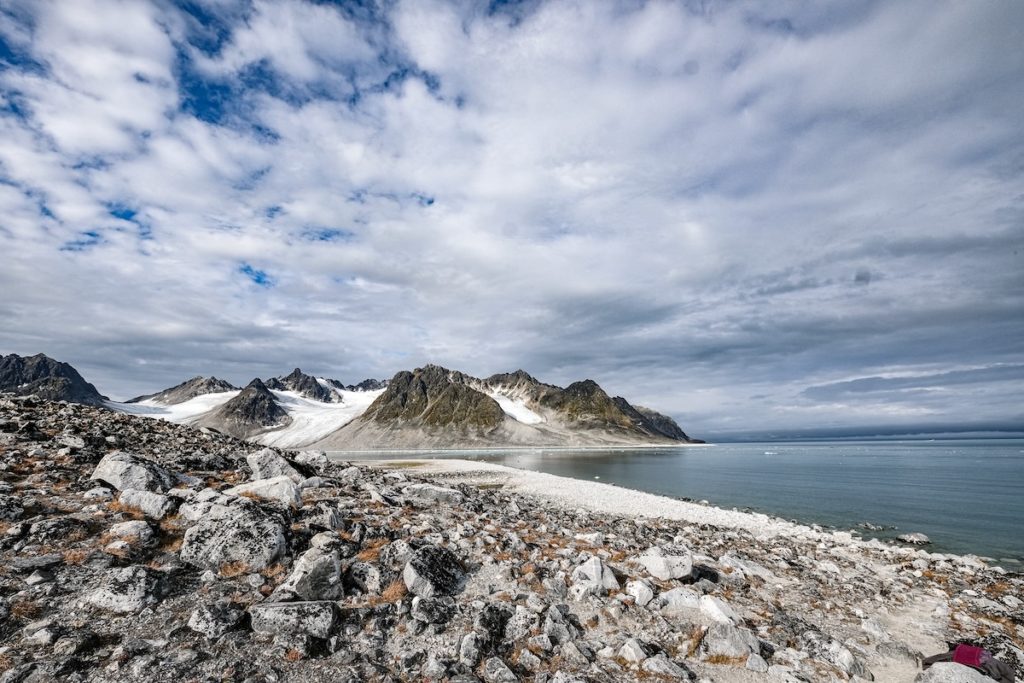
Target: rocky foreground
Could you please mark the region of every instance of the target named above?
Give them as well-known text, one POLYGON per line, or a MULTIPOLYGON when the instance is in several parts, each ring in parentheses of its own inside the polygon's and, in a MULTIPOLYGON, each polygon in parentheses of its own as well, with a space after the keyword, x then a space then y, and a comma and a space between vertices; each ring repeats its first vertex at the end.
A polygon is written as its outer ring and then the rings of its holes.
MULTIPOLYGON (((810 529, 787 535, 654 517, 601 514, 475 477, 472 472, 426 473, 417 463, 397 463, 386 469, 327 462, 321 453, 286 454, 205 431, 79 405, 0 396, 0 683, 31 681, 631 681, 913 681, 921 658, 962 639, 982 645, 1024 671, 1023 581, 981 561, 856 540, 849 533, 810 529)), ((935 666, 921 681, 990 681, 957 664, 935 666)))

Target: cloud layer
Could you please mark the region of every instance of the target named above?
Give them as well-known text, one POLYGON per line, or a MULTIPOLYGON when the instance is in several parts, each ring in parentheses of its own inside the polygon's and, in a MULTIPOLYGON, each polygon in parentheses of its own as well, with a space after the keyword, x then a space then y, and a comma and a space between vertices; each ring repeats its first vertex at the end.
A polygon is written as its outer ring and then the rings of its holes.
POLYGON ((481 4, 421 1, 397 3, 14 1, 0 11, 0 351, 49 354, 74 364, 103 390, 118 397, 155 390, 196 373, 216 373, 239 383, 295 367, 352 381, 434 361, 480 375, 522 367, 555 384, 591 376, 611 391, 674 414, 692 434, 877 424, 1023 423, 1024 293, 1024 52, 1018 49, 1024 9, 1020 3, 857 2, 825 7, 797 3, 541 2, 481 4))

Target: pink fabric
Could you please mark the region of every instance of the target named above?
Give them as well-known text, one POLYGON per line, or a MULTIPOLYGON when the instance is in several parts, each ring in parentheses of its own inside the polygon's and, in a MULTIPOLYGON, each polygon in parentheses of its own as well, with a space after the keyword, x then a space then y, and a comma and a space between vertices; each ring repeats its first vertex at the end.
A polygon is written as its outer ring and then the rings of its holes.
POLYGON ((953 661, 965 665, 975 667, 980 667, 982 663, 982 655, 984 652, 983 648, 962 644, 958 644, 954 650, 953 661))

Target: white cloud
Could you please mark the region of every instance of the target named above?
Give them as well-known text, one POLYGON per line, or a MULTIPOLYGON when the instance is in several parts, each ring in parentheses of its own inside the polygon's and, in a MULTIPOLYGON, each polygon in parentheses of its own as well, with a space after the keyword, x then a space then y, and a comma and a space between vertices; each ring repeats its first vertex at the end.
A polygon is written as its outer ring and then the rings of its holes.
MULTIPOLYGON (((196 21, 159 4, 95 2, 30 4, 34 27, 0 14, 0 33, 46 69, 12 68, 0 75, 2 102, 18 102, 29 116, 0 116, 0 244, 14 264, 0 273, 0 287, 18 293, 1 307, 4 350, 52 353, 75 363, 114 395, 138 394, 195 372, 226 374, 237 383, 299 365, 351 381, 432 361, 483 374, 522 366, 543 379, 562 383, 590 375, 613 391, 676 414, 692 432, 819 421, 841 423, 962 415, 955 395, 888 402, 813 403, 802 389, 897 366, 907 369, 1020 361, 1021 305, 1020 259, 1024 144, 1014 113, 1024 105, 1024 62, 1012 36, 1022 11, 1014 5, 910 3, 839 8, 711 3, 702 15, 679 3, 615 4, 549 1, 514 22, 449 3, 405 2, 390 8, 385 24, 350 17, 334 7, 298 2, 260 3, 215 14, 232 25, 214 54, 185 44, 196 21), (186 61, 230 106, 219 125, 184 112, 186 61), (243 263, 267 273, 276 286, 260 287, 240 271, 243 263), (136 211, 133 222, 110 215, 112 205, 136 211), (261 64, 270 68, 245 87, 240 79, 261 64), (82 238, 93 245, 76 252, 59 249, 82 238)), ((1013 419, 1015 385, 977 394, 976 419, 1013 419)))

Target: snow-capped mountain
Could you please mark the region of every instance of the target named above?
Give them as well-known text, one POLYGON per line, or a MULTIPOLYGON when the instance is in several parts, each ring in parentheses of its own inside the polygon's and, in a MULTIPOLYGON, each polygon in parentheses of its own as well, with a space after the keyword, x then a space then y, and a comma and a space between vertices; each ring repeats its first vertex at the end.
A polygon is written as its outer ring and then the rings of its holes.
POLYGON ((266 380, 254 379, 245 389, 239 390, 214 378, 196 378, 176 387, 123 404, 107 402, 109 408, 209 428, 241 438, 283 448, 299 448, 324 438, 362 413, 382 392, 387 381, 366 380, 349 388, 337 380, 310 376, 297 368, 289 374, 266 380), (184 394, 179 389, 187 386, 196 393, 190 398, 178 401, 184 394), (362 386, 382 388, 363 390, 362 386))
POLYGON ((481 379, 434 365, 398 373, 390 380, 368 380, 349 386, 336 379, 311 376, 297 368, 290 373, 266 380, 253 379, 243 390, 215 377, 195 377, 171 388, 122 403, 106 400, 71 367, 40 355, 28 358, 10 355, 0 359, 0 392, 35 393, 44 398, 99 404, 114 410, 217 430, 236 437, 283 448, 315 447, 327 450, 510 447, 561 447, 665 445, 699 442, 689 437, 672 418, 609 395, 593 380, 578 381, 564 388, 541 382, 522 370, 481 379))
POLYGON ((564 388, 540 382, 521 370, 480 379, 433 365, 408 372, 400 372, 390 382, 386 390, 358 417, 313 446, 331 450, 389 448, 463 448, 521 446, 566 446, 667 445, 693 442, 671 418, 645 408, 634 407, 621 397, 610 398, 593 380, 579 381, 564 388))

